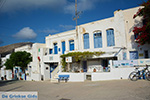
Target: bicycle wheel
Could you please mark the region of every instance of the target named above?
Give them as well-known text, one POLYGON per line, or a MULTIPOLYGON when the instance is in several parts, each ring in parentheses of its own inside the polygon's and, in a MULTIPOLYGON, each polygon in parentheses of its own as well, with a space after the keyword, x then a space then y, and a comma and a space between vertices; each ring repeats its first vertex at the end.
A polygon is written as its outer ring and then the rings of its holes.
POLYGON ((130 76, 129 74, 129 79, 133 81, 137 81, 139 77, 138 78, 138 73, 136 72, 131 72, 130 76))
POLYGON ((148 71, 145 75, 147 80, 150 81, 150 71, 148 71))

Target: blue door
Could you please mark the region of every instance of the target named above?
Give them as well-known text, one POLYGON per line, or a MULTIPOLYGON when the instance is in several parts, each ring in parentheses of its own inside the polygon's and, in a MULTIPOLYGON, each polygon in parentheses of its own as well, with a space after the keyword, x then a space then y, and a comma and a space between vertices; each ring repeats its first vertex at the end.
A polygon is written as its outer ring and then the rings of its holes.
POLYGON ((130 59, 133 60, 134 59, 138 59, 138 51, 130 51, 130 59))
POLYGON ((54 54, 58 54, 58 48, 57 43, 54 43, 54 54))
POLYGON ((86 33, 83 35, 84 41, 84 49, 89 49, 89 35, 90 34, 86 33))
POLYGON ((102 33, 100 32, 96 33, 94 35, 94 48, 101 48, 102 46, 102 33))
POLYGON ((65 41, 63 41, 62 44, 62 54, 64 54, 65 50, 65 41))
POLYGON ((74 40, 70 40, 69 43, 70 47, 70 51, 73 51, 74 49, 74 40))

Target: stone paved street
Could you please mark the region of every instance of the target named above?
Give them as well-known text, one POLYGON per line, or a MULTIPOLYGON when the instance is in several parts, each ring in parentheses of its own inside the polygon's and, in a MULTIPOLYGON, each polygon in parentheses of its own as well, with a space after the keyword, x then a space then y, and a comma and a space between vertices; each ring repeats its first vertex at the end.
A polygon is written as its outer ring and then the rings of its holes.
POLYGON ((88 82, 70 83, 64 83, 62 82, 58 84, 59 83, 52 83, 48 81, 42 82, 36 82, 20 81, 16 81, 0 82, 0 91, 38 91, 39 100, 150 100, 150 81, 144 80, 139 80, 135 82, 128 80, 116 80, 112 81, 104 81, 92 82, 86 81, 88 82))

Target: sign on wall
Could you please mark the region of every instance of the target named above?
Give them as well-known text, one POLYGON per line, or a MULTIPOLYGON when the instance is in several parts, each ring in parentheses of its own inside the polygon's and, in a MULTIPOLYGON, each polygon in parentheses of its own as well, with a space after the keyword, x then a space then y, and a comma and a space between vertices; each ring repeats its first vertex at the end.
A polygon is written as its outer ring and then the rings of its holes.
POLYGON ((148 64, 146 65, 150 65, 150 59, 139 59, 137 60, 121 60, 113 61, 113 65, 114 67, 127 66, 142 66, 148 64))
POLYGON ((53 60, 53 56, 51 56, 50 55, 49 60, 53 60))
POLYGON ((72 61, 72 57, 66 57, 66 59, 65 59, 67 63, 71 63, 72 61))
POLYGON ((150 59, 140 59, 139 61, 138 59, 138 64, 141 65, 147 65, 145 64, 150 65, 150 59))
POLYGON ((138 61, 136 60, 121 60, 119 61, 113 61, 113 66, 117 67, 122 66, 134 66, 138 65, 138 61))

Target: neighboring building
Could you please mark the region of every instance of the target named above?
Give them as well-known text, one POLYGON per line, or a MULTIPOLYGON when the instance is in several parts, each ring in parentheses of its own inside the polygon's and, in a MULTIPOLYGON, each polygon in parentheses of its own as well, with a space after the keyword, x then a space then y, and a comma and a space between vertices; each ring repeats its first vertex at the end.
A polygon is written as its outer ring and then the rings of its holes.
POLYGON ((44 66, 42 62, 43 62, 43 56, 44 54, 40 52, 45 52, 41 50, 44 50, 42 49, 46 47, 45 44, 37 43, 33 43, 35 44, 23 46, 21 47, 15 48, 15 52, 20 51, 25 51, 30 53, 32 57, 32 62, 29 64, 28 65, 26 71, 26 76, 27 74, 26 79, 27 80, 31 80, 29 81, 33 80, 40 81, 42 77, 40 76, 44 76, 44 70, 43 66, 44 66))
MULTIPOLYGON (((3 77, 3 79, 6 74, 6 79, 9 80, 13 79, 12 78, 12 73, 9 69, 8 71, 4 69, 7 67, 5 66, 4 65, 7 60, 8 58, 9 60, 9 58, 11 54, 11 53, 15 52, 15 49, 20 47, 21 49, 21 47, 24 48, 31 47, 33 43, 29 42, 23 42, 21 43, 17 43, 5 46, 0 47, 0 58, 2 59, 2 63, 3 67, 0 69, 1 73, 1 76, 0 77, 3 77)), ((18 51, 22 51, 20 50, 22 49, 18 50, 18 51)))

